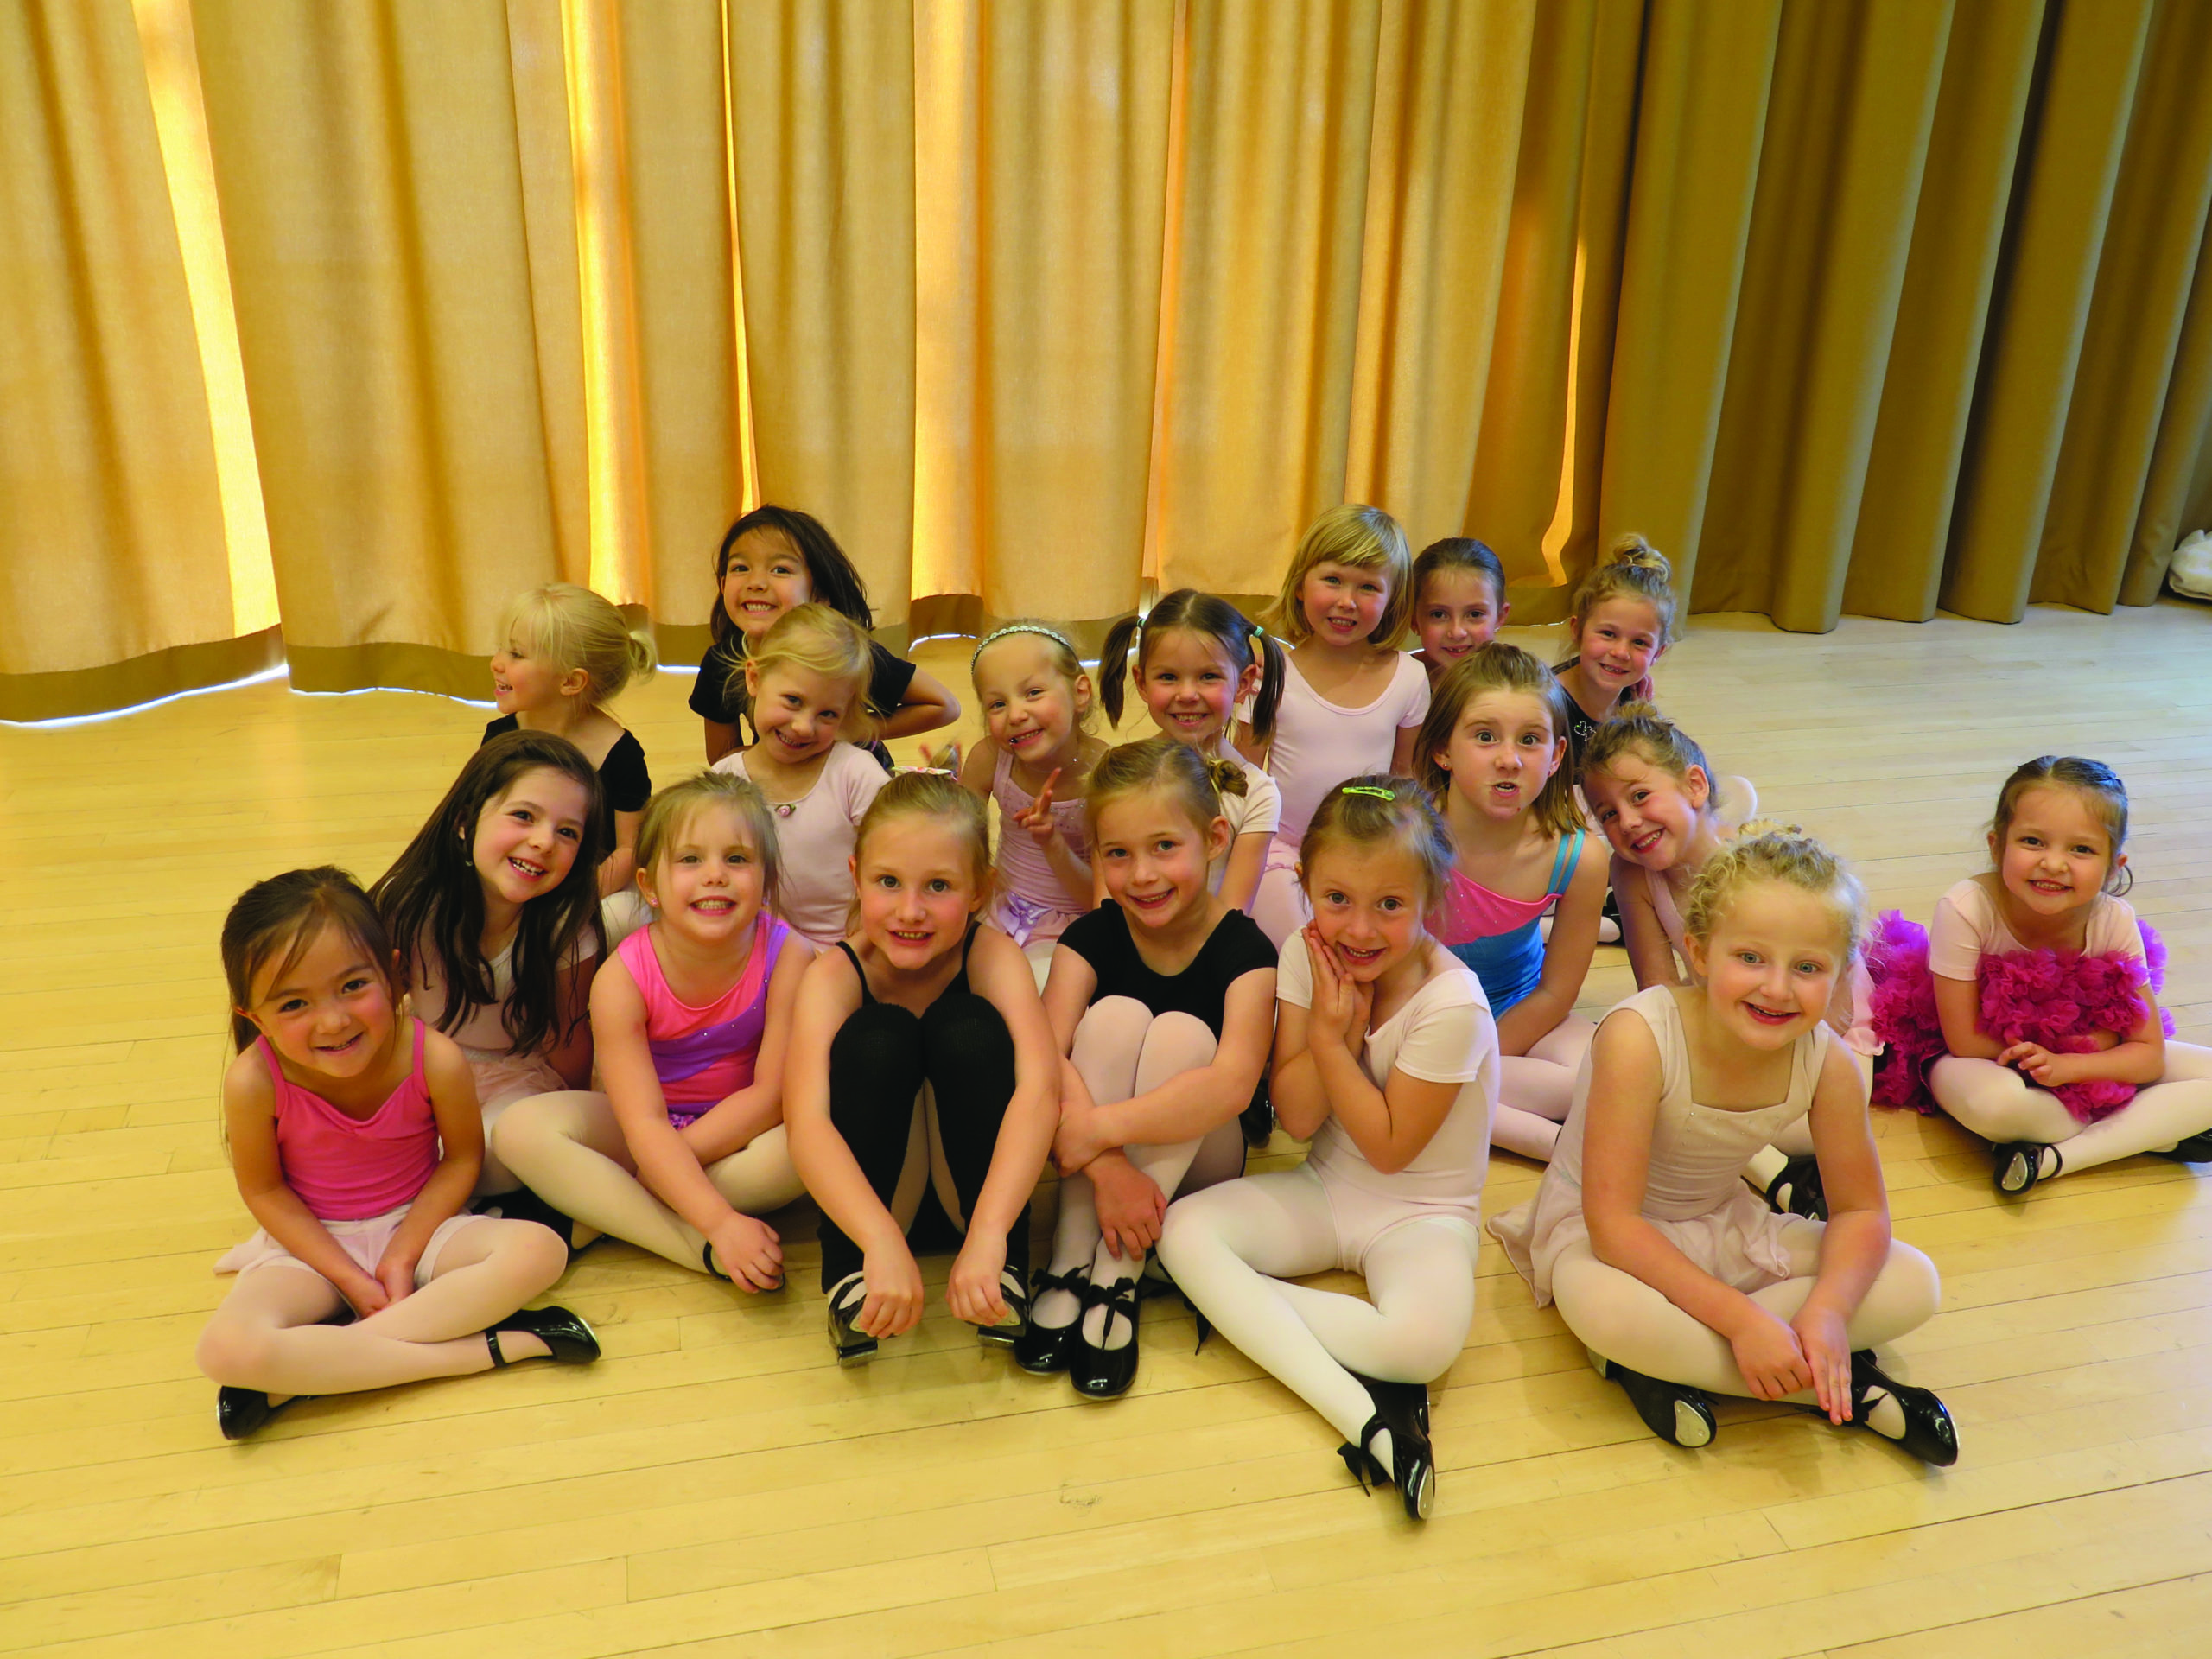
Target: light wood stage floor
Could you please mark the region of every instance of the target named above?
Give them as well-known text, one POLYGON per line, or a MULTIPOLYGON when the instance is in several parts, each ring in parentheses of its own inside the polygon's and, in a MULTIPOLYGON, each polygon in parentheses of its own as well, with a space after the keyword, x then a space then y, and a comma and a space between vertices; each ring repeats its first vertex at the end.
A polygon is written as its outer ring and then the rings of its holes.
MULTIPOLYGON (((224 1444, 191 1345, 223 1288, 211 1264, 249 1225, 218 1145, 219 918, 248 881, 302 862, 380 871, 474 743, 485 711, 420 695, 305 697, 264 683, 67 730, 0 729, 0 1649, 124 1659, 342 1654, 408 1659, 632 1654, 1219 1653, 1834 1656, 2189 1655, 2212 1650, 2212 1173, 2137 1158, 1999 1203, 1980 1146, 1947 1122, 1883 1114, 1878 1126, 1898 1230, 1942 1268, 1945 1312, 1898 1346, 1898 1370, 1951 1403, 1964 1446, 1955 1470, 1929 1472, 1874 1438, 1768 1407, 1724 1406, 1719 1440, 1695 1454, 1656 1442, 1486 1243, 1474 1332, 1435 1398, 1441 1498, 1425 1528, 1345 1478, 1324 1423, 1218 1338, 1194 1357, 1192 1319, 1173 1301, 1147 1303, 1136 1390, 1103 1406, 1017 1370, 941 1311, 868 1370, 841 1372, 828 1355, 810 1243, 793 1251, 791 1293, 754 1301, 619 1243, 585 1255, 554 1294, 595 1322, 607 1358, 302 1405, 249 1445, 224 1444)), ((2019 627, 1847 620, 1826 638, 1785 635, 1751 618, 1703 618, 1659 676, 1667 706, 1780 816, 1828 836, 1856 859, 1878 903, 1924 919, 1942 889, 1982 862, 1980 830, 2004 772, 2038 752, 2085 752, 2114 763, 2134 791, 2135 900, 2174 948, 2168 999, 2187 1038, 2212 1041, 2212 613, 2172 603, 2106 618, 2038 608, 2019 627)), ((662 676, 625 703, 663 781, 698 760, 686 677, 662 676)), ((1499 1154, 1485 1199, 1493 1214, 1532 1191, 1535 1166, 1499 1154)), ((1586 990, 1591 1012, 1631 989, 1619 950, 1603 950, 1586 990)), ((965 649, 935 645, 926 665, 965 693, 965 649)))

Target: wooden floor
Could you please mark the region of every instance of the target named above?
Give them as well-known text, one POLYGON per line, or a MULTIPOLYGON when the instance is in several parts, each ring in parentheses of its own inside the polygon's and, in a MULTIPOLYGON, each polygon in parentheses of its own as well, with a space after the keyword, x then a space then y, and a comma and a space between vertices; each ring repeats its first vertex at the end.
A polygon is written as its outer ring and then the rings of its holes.
MULTIPOLYGON (((1930 1473, 1874 1439, 1766 1408, 1725 1407, 1719 1441, 1696 1454, 1656 1442, 1486 1243, 1475 1329, 1436 1398, 1441 1498, 1425 1528, 1345 1478, 1325 1424, 1219 1339, 1195 1356, 1188 1313, 1148 1303, 1136 1390, 1104 1406, 1017 1371, 941 1313, 857 1373, 830 1363, 810 1243, 794 1251, 791 1294, 754 1302, 617 1243, 586 1255, 555 1293, 598 1325, 607 1358, 302 1405, 252 1444, 225 1445, 191 1344, 222 1289, 211 1264, 249 1226, 218 1146, 219 917, 249 880, 307 861, 378 873, 474 743, 485 711, 414 694, 308 698, 265 683, 69 729, 0 729, 0 1651, 177 1659, 344 1653, 388 1659, 631 1654, 1219 1653, 1938 1657, 2205 1654, 2212 1609, 2212 1176, 2134 1159, 1999 1205, 1976 1144, 1946 1122, 1885 1115, 1878 1125, 1899 1231, 1942 1267, 1946 1311, 1899 1346, 1899 1370, 1949 1401, 1964 1446, 1957 1468, 1930 1473)), ((1829 836, 1857 860, 1878 901, 1917 916, 1980 859, 1980 830, 2004 771, 2037 752, 2085 752, 2113 763, 2133 789, 2138 904, 2174 947, 2169 998, 2186 1037, 2212 1041, 2212 613, 2172 604, 2107 618, 2038 609, 2020 627, 1848 620, 1826 638, 1783 635, 1751 619, 1705 618, 1661 671, 1664 699, 1726 769, 1753 776, 1770 811, 1829 836)), ((684 677, 662 676, 625 707, 664 781, 699 758, 684 677)), ((1535 1167, 1500 1154, 1485 1200, 1492 1213, 1528 1196, 1535 1167)), ((1618 950, 1603 950, 1587 990, 1593 1011, 1630 988, 1618 950)), ((964 651, 937 646, 927 665, 964 687, 964 651)))

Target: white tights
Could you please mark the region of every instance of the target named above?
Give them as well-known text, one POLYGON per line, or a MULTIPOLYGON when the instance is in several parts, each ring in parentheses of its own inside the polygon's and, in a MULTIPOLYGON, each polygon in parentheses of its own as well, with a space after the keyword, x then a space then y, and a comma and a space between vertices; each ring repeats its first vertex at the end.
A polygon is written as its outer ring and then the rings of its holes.
POLYGON ((2139 1153, 2168 1149, 2184 1138, 2212 1129, 2212 1049, 2170 1040, 2165 1046, 2166 1068, 2159 1082, 2139 1088, 2126 1106, 2093 1124, 2083 1124, 2069 1112, 2057 1096, 2031 1083, 2018 1071, 1984 1059, 1946 1056, 1932 1067, 1929 1086, 1939 1104, 1961 1125, 1993 1143, 2028 1141, 2055 1147, 2063 1163, 2045 1158, 2043 1176, 2073 1173, 2139 1153))
MULTIPOLYGON (((1586 1237, 1568 1244, 1553 1268, 1552 1291, 1560 1313, 1575 1336, 1597 1355, 1649 1376, 1720 1395, 1750 1395, 1728 1341, 1633 1274, 1599 1261, 1586 1237)), ((1916 1249, 1893 1239, 1887 1261, 1847 1326, 1853 1351, 1878 1346, 1919 1326, 1937 1311, 1941 1285, 1934 1264, 1916 1249)), ((1751 1294, 1752 1300, 1786 1322, 1793 1318, 1814 1287, 1825 1223, 1792 1218, 1781 1236, 1789 1255, 1792 1276, 1751 1294)), ((1815 1396, 1809 1391, 1789 1397, 1793 1403, 1811 1403, 1815 1396)))
MULTIPOLYGON (((1376 1408, 1355 1373, 1385 1381, 1426 1382, 1445 1373, 1464 1347, 1473 1314, 1478 1236, 1471 1211, 1435 1211, 1327 1184, 1308 1166, 1229 1181, 1178 1202, 1169 1211, 1159 1250, 1179 1287, 1225 1338, 1315 1408, 1347 1441, 1357 1442, 1376 1408), (1364 1274, 1370 1300, 1283 1281, 1337 1267, 1364 1274)), ((1387 1435, 1375 1448, 1388 1467, 1387 1435)))
POLYGON ((1539 1161, 1548 1162, 1562 1124, 1571 1109, 1577 1072, 1594 1039, 1596 1027, 1585 1017, 1570 1013, 1551 1031, 1531 1046, 1525 1055, 1501 1058, 1500 1100, 1492 1128, 1491 1144, 1539 1161))
MULTIPOLYGON (((500 1119, 495 1135, 499 1156, 522 1182, 557 1209, 588 1227, 640 1246, 678 1265, 702 1272, 706 1239, 638 1179, 636 1166, 607 1095, 588 1091, 562 1091, 518 1101, 500 1119)), ((734 1211, 756 1217, 791 1203, 804 1191, 789 1154, 785 1128, 778 1123, 741 1149, 704 1168, 709 1179, 734 1211)))
MULTIPOLYGON (((481 1333, 550 1287, 566 1268, 566 1250, 551 1232, 533 1224, 480 1218, 454 1230, 437 1255, 435 1271, 412 1294, 367 1317, 340 1327, 321 1323, 346 1305, 333 1283, 297 1262, 276 1262, 243 1272, 203 1332, 197 1350, 198 1365, 216 1383, 286 1396, 346 1393, 489 1370, 493 1361, 481 1333)), ((537 1338, 518 1333, 502 1345, 510 1360, 543 1353, 537 1338)))
MULTIPOLYGON (((1103 1106, 1147 1093, 1179 1073, 1209 1065, 1217 1053, 1216 1038, 1201 1020, 1177 1011, 1156 1016, 1133 997, 1109 996, 1093 1004, 1077 1025, 1071 1058, 1095 1102, 1103 1106)), ((1233 1117, 1203 1137, 1170 1145, 1124 1147, 1123 1154, 1169 1198, 1229 1179, 1242 1173, 1243 1146, 1239 1122, 1233 1117)), ((1141 1274, 1144 1261, 1116 1256, 1102 1238, 1090 1179, 1080 1171, 1060 1182, 1059 1210, 1049 1270, 1056 1274, 1086 1268, 1090 1282, 1103 1287, 1141 1274)), ((1065 1326, 1077 1316, 1076 1297, 1056 1288, 1039 1297, 1034 1314, 1047 1327, 1065 1326)), ((1085 1314, 1085 1338, 1096 1347, 1119 1348, 1134 1335, 1119 1325, 1109 1331, 1107 1310, 1101 1306, 1085 1314)))

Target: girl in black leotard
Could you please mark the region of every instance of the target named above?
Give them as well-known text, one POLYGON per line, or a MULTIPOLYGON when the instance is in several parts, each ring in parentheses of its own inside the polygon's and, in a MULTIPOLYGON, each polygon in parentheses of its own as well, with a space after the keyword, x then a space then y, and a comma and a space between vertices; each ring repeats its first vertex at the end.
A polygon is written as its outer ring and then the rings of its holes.
POLYGON ((861 821, 851 863, 858 892, 850 937, 817 958, 801 984, 786 1077, 785 1116, 794 1162, 824 1215, 819 1239, 831 1338, 841 1362, 869 1357, 880 1340, 911 1330, 923 1313, 923 1280, 906 1237, 926 1180, 965 1236, 947 1281, 946 1305, 991 1341, 1011 1344, 1027 1325, 1027 1205, 1058 1128, 1059 1058, 1027 961, 1010 938, 974 919, 990 893, 988 829, 981 802, 946 774, 915 772, 887 784, 861 821))

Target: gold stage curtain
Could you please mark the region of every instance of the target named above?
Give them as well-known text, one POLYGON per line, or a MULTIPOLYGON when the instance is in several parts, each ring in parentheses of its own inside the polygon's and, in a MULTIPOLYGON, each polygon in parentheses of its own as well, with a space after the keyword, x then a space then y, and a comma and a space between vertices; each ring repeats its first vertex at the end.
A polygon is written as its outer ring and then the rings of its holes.
POLYGON ((283 648, 301 683, 475 690, 505 600, 551 577, 587 581, 658 623, 671 658, 696 649, 712 599, 709 561, 729 519, 761 500, 804 506, 848 545, 893 639, 1042 612, 1093 635, 1148 591, 1189 583, 1249 600, 1274 588, 1294 539, 1319 510, 1346 498, 1398 513, 1417 545, 1448 533, 1489 540, 1507 563, 1517 619, 1561 615, 1572 582, 1615 535, 1649 535, 1674 560, 1692 609, 1771 614, 1785 628, 1821 631, 1846 611, 2016 620, 2031 601, 2107 609, 2158 594, 2174 539, 2212 516, 2212 9, 2193 0, 27 0, 6 10, 1 711, 111 704, 267 652, 255 572, 273 579, 283 648), (192 39, 193 85, 152 100, 205 111, 204 137, 149 118, 140 40, 192 39))
POLYGON ((40 718, 114 706, 264 666, 270 643, 234 603, 210 410, 141 44, 128 0, 40 0, 0 7, 0 718, 40 718))

